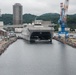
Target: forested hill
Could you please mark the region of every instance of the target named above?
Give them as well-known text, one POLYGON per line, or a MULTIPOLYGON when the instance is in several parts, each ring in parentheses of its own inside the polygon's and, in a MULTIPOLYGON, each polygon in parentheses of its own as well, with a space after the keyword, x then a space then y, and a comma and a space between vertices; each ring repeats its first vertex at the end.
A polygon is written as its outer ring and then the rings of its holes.
POLYGON ((34 21, 37 16, 36 15, 28 14, 24 14, 23 17, 23 23, 32 23, 32 21, 34 21))
POLYGON ((13 24, 13 15, 11 14, 2 14, 1 18, 0 16, 0 21, 3 21, 5 25, 9 24, 13 24))
POLYGON ((59 15, 60 14, 54 13, 48 13, 41 15, 37 17, 38 20, 51 21, 54 23, 58 23, 59 15))
MULTIPOLYGON (((1 18, 0 16, 0 21, 3 21, 6 26, 8 24, 12 25, 13 23, 13 14, 2 14, 1 18)), ((24 14, 23 17, 23 23, 33 23, 31 22, 35 19, 36 15, 28 14, 24 14)))
MULTIPOLYGON (((35 20, 35 19, 47 21, 52 21, 52 23, 56 23, 57 24, 58 23, 59 15, 60 14, 54 13, 45 13, 47 14, 43 14, 39 16, 34 15, 30 14, 24 14, 23 17, 23 23, 33 23, 31 22, 35 20)), ((5 26, 6 25, 8 24, 12 25, 13 23, 13 15, 11 14, 2 14, 2 17, 0 17, 0 21, 4 21, 5 26)), ((76 27, 76 14, 72 15, 68 15, 67 17, 68 17, 67 21, 68 27, 69 27, 73 29, 75 29, 76 27)))

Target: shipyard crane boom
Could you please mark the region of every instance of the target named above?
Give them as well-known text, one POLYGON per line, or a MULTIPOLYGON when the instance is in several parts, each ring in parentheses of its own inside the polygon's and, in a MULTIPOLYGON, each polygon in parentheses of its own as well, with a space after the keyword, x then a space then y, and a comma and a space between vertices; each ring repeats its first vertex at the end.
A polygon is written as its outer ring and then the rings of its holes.
POLYGON ((65 34, 65 38, 68 34, 68 31, 65 30, 66 26, 67 18, 67 14, 69 2, 69 0, 65 0, 65 1, 64 5, 62 2, 60 5, 61 10, 60 17, 58 21, 59 24, 61 28, 61 32, 60 30, 58 33, 60 37, 60 34, 65 34))
POLYGON ((69 2, 69 0, 65 0, 64 8, 66 12, 68 10, 69 2))
POLYGON ((69 3, 69 0, 65 0, 64 7, 65 13, 65 17, 67 20, 67 15, 69 3))

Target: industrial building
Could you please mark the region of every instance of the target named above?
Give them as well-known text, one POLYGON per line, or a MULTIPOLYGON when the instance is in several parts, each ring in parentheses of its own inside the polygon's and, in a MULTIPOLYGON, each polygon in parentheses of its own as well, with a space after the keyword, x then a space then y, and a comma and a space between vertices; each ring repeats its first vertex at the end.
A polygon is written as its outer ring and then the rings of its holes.
POLYGON ((3 26, 4 25, 3 21, 0 21, 0 29, 3 29, 2 25, 3 26))
POLYGON ((52 21, 46 21, 40 20, 36 20, 32 22, 32 24, 45 26, 45 27, 47 26, 51 26, 54 25, 50 22, 52 21))
POLYGON ((22 19, 23 21, 22 16, 22 5, 19 3, 17 3, 13 5, 13 23, 14 25, 18 25, 22 24, 22 19))

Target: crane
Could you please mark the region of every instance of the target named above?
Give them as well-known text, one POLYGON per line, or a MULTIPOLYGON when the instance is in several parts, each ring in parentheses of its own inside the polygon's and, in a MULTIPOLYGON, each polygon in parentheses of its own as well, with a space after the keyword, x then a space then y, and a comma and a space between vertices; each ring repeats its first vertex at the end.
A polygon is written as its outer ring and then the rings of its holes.
POLYGON ((60 12, 60 17, 58 21, 59 24, 61 28, 61 31, 58 32, 59 37, 63 34, 66 36, 64 37, 68 37, 68 31, 65 30, 67 21, 67 14, 69 2, 69 0, 65 0, 65 1, 64 5, 63 3, 60 3, 61 13, 60 12))

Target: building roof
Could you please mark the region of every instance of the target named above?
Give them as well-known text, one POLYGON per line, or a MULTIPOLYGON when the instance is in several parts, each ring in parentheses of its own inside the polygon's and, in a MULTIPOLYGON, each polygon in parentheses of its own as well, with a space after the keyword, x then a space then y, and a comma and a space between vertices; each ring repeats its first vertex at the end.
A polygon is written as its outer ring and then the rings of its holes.
POLYGON ((6 30, 2 29, 0 29, 0 31, 7 32, 6 30))
POLYGON ((16 6, 23 6, 19 3, 15 3, 16 6))
POLYGON ((3 26, 4 25, 3 21, 0 21, 0 26, 3 26))

